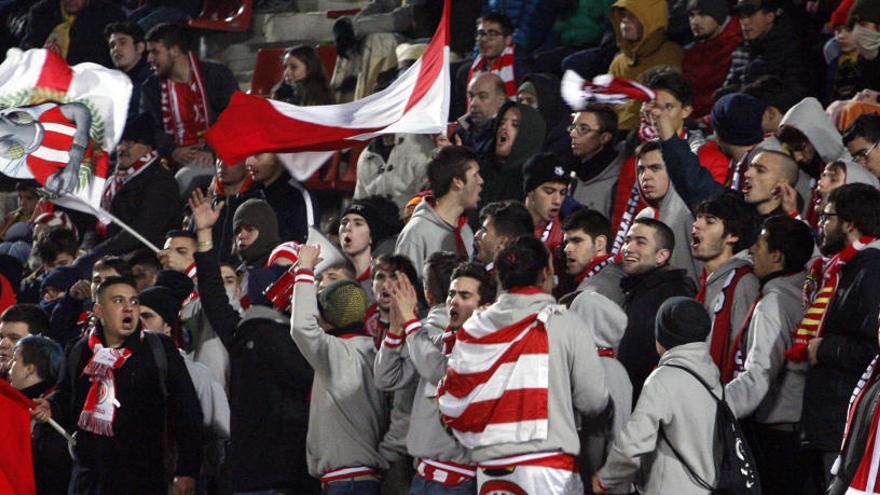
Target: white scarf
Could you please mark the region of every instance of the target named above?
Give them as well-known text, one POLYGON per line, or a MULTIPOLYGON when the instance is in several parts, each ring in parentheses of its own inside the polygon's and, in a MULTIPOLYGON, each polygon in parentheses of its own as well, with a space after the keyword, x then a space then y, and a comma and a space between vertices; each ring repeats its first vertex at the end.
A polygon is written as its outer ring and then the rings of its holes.
POLYGON ((857 24, 856 24, 853 30, 853 35, 859 54, 870 61, 876 59, 880 50, 880 32, 869 29, 857 24))

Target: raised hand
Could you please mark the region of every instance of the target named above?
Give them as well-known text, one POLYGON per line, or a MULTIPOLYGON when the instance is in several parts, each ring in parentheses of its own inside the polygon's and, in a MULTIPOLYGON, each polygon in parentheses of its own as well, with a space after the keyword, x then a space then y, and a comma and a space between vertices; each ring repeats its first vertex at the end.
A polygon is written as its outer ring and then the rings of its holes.
POLYGON ((300 268, 314 271, 315 267, 324 259, 320 255, 320 245, 317 244, 313 245, 304 244, 299 247, 298 257, 299 256, 297 265, 300 268))
POLYGON ((196 226, 197 230, 210 230, 219 218, 224 202, 220 201, 215 207, 212 207, 210 199, 198 187, 192 194, 188 201, 189 206, 192 212, 192 219, 196 226))

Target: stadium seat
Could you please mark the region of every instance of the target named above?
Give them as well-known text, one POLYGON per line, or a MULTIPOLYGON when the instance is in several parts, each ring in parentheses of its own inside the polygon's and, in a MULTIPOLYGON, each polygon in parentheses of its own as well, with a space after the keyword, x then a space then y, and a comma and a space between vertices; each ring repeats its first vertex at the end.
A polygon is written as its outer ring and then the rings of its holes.
POLYGON ((210 30, 232 32, 245 32, 250 28, 253 11, 253 0, 205 0, 202 10, 198 17, 187 21, 187 25, 192 28, 210 30))
POLYGON ((263 97, 271 97, 273 87, 281 80, 283 72, 282 58, 286 48, 260 48, 257 53, 255 66, 251 82, 251 88, 248 93, 252 95, 263 97))
POLYGON ((336 46, 333 44, 326 44, 324 45, 317 45, 315 49, 318 56, 321 60, 325 70, 325 73, 328 79, 332 78, 335 68, 337 55, 336 46))

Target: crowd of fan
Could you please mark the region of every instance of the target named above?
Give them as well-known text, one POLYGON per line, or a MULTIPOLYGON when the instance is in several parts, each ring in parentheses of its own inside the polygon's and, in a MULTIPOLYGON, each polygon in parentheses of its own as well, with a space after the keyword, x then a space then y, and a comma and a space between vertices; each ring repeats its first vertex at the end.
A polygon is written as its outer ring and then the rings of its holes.
MULTIPOLYGON (((358 158, 354 198, 316 195, 289 174, 283 154, 262 153, 235 164, 217 159, 202 137, 239 87, 228 67, 197 58, 179 21, 199 6, 175 1, 120 6, 101 0, 0 1, 2 46, 48 47, 73 64, 89 60, 124 71, 133 81, 132 103, 101 205, 161 249, 156 254, 127 230, 42 200, 35 182, 16 183, 17 205, 0 228, 0 374, 37 403, 31 440, 38 493, 344 493, 708 493, 718 478, 715 398, 724 400, 738 419, 755 460, 764 494, 877 493, 878 316, 880 296, 880 1, 689 0, 453 1, 451 133, 377 136, 358 158), (499 373, 473 357, 483 331, 497 339, 537 315, 547 351, 544 434, 527 431, 529 394, 465 421, 450 404, 464 369, 499 373), (655 93, 653 101, 612 106, 589 103, 573 112, 560 96, 560 75, 572 69, 586 79, 605 73, 640 82, 655 93), (44 422, 51 417, 77 436, 72 447, 44 422), (513 427, 490 436, 500 414, 513 427)), ((339 59, 328 78, 313 47, 289 48, 273 98, 301 106, 347 102, 383 89, 420 57, 443 2, 376 2, 333 26, 339 59)))

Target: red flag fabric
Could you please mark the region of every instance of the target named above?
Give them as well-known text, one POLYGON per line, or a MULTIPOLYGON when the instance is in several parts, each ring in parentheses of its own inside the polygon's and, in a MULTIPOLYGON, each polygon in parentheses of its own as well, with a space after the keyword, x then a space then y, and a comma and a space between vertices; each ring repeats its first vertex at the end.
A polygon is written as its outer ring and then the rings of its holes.
POLYGON ((226 163, 237 163, 255 154, 264 152, 325 151, 351 147, 354 141, 367 141, 378 135, 396 133, 437 133, 445 131, 450 96, 449 55, 449 19, 450 1, 446 0, 442 17, 434 36, 423 56, 386 89, 356 101, 343 104, 303 107, 247 95, 240 92, 234 94, 227 108, 205 135, 207 141, 226 163))
POLYGON ((0 380, 0 426, 0 494, 32 495, 36 493, 31 445, 31 418, 28 409, 35 404, 4 380, 0 380))

